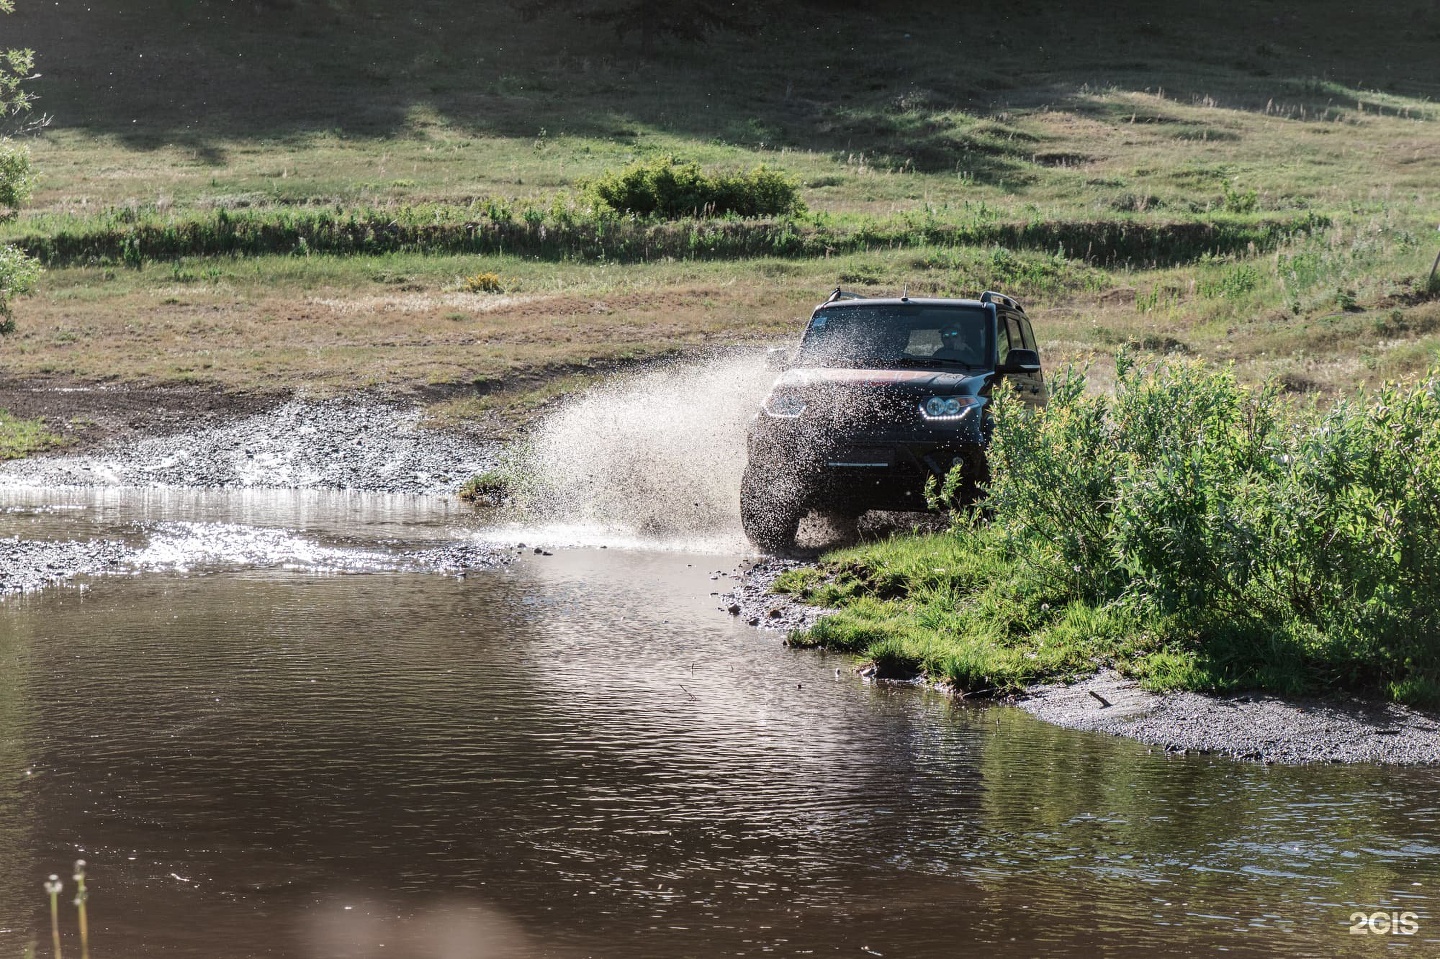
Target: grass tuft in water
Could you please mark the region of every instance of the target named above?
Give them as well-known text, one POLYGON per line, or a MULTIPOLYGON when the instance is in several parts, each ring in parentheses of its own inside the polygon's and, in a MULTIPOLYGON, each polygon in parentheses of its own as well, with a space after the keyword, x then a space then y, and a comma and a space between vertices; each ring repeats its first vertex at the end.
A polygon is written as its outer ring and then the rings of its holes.
POLYGON ((462 484, 457 494, 461 500, 480 506, 499 507, 513 496, 516 483, 515 478, 509 470, 491 470, 486 472, 473 475, 462 484))
POLYGON ((62 959, 61 938, 60 939, 58 898, 63 889, 63 883, 58 876, 52 874, 44 884, 44 888, 49 898, 53 955, 54 959, 62 959))
POLYGON ((82 959, 89 959, 88 934, 88 914, 87 910, 88 894, 85 871, 87 863, 83 860, 75 860, 73 878, 76 884, 76 894, 73 902, 76 907, 81 948, 82 959))

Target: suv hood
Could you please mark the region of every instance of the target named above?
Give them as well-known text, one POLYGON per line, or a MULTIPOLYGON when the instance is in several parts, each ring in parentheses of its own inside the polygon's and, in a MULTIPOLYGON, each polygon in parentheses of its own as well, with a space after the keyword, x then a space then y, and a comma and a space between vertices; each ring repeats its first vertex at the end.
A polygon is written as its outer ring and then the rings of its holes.
POLYGON ((917 369, 904 369, 898 370, 809 367, 791 369, 779 377, 774 384, 776 388, 799 388, 824 386, 900 388, 905 391, 924 391, 944 395, 977 394, 991 375, 987 372, 951 372, 917 369))

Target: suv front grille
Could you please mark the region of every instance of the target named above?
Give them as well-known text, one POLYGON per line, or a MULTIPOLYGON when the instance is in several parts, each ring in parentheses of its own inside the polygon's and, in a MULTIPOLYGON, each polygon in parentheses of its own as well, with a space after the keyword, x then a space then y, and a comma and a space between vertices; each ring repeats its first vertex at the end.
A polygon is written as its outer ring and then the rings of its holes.
POLYGON ((917 400, 906 392, 890 389, 871 388, 861 389, 835 388, 816 398, 813 417, 816 423, 842 436, 851 436, 912 426, 919 420, 917 400))

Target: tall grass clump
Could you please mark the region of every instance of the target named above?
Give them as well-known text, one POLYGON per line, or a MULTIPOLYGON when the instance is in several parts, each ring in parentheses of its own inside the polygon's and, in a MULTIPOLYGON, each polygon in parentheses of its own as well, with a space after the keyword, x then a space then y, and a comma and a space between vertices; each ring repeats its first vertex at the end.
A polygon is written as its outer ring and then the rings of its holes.
POLYGON ((619 171, 613 171, 583 184, 583 190, 598 203, 616 212, 661 219, 728 215, 748 218, 799 214, 807 208, 799 195, 799 183, 789 174, 760 165, 747 172, 706 172, 696 163, 683 161, 673 155, 639 161, 619 171))
POLYGON ((968 685, 1002 688, 1114 666, 1159 688, 1264 689, 1290 694, 1351 690, 1416 704, 1440 705, 1440 569, 1432 560, 1440 551, 1440 371, 1410 385, 1392 385, 1327 407, 1296 405, 1272 386, 1246 387, 1227 369, 1176 359, 1141 367, 1122 356, 1114 394, 1088 392, 1083 374, 1058 376, 1047 408, 1036 410, 1004 395, 997 400, 990 460, 994 478, 982 507, 956 504, 960 477, 952 475, 937 495, 952 506, 953 530, 941 536, 909 542, 898 575, 874 547, 861 547, 830 568, 829 599, 844 606, 841 617, 810 638, 851 637, 867 623, 878 642, 848 644, 857 651, 879 653, 968 685), (972 666, 958 671, 944 659, 945 647, 966 648, 972 666))

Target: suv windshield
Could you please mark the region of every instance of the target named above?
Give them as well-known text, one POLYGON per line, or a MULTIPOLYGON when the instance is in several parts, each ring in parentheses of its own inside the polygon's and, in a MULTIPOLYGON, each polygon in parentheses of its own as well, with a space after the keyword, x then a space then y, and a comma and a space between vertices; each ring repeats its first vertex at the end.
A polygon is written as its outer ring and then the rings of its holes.
POLYGON ((912 366, 937 367, 989 368, 994 356, 990 315, 984 308, 910 305, 880 305, 872 306, 848 306, 817 311, 806 330, 795 361, 797 366, 876 368, 912 366))

